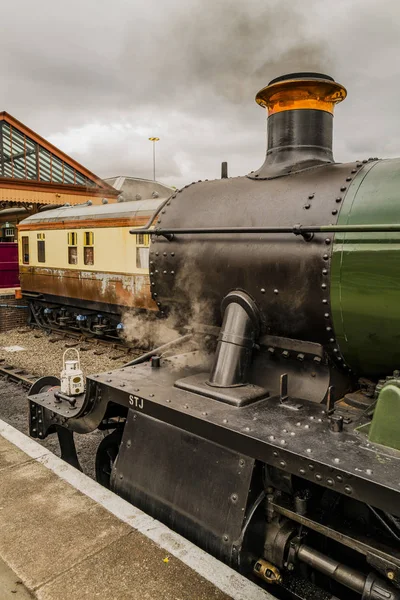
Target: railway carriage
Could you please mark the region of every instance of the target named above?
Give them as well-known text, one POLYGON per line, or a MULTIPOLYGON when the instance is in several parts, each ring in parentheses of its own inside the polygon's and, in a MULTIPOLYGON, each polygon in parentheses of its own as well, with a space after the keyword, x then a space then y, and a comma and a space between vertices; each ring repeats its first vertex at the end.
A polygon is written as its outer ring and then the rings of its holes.
POLYGON ((130 235, 129 230, 145 226, 166 199, 158 198, 149 200, 126 202, 97 206, 90 205, 68 206, 30 216, 19 224, 19 259, 20 279, 23 296, 29 300, 32 321, 40 326, 50 328, 71 328, 97 335, 115 336, 122 330, 121 315, 124 310, 154 311, 158 308, 151 297, 148 268, 149 256, 149 234, 130 235))

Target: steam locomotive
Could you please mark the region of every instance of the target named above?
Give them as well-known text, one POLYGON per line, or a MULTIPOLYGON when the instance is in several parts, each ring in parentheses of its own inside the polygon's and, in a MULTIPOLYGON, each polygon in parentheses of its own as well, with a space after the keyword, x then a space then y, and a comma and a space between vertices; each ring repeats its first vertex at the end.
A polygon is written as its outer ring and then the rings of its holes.
POLYGON ((98 448, 96 460, 97 478, 105 485, 283 599, 400 599, 400 347, 398 330, 400 289, 400 207, 399 202, 400 160, 365 159, 347 164, 334 163, 332 152, 333 108, 346 97, 346 89, 325 74, 299 72, 275 79, 256 95, 257 103, 268 110, 268 149, 263 167, 245 176, 198 183, 175 192, 158 214, 150 248, 150 277, 152 296, 162 317, 175 317, 182 335, 115 371, 87 377, 86 393, 70 397, 60 392, 56 378, 39 379, 29 394, 30 434, 41 439, 57 432, 63 457, 79 467, 72 434, 111 429, 98 448))

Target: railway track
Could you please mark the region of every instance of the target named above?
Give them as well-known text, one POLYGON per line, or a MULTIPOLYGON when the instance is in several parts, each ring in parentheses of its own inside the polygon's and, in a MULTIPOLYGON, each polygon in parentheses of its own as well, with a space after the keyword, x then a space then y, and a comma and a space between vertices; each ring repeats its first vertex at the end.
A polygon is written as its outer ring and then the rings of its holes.
POLYGON ((0 378, 4 379, 8 381, 12 381, 21 384, 24 388, 29 389, 32 385, 38 378, 37 376, 28 373, 25 369, 18 367, 14 367, 8 364, 5 359, 0 359, 0 378))
POLYGON ((112 339, 104 339, 86 335, 85 333, 53 328, 49 329, 46 329, 36 324, 30 328, 49 336, 50 341, 72 340, 76 340, 75 344, 87 344, 91 346, 105 347, 109 349, 117 350, 121 352, 121 357, 124 356, 139 354, 143 353, 146 349, 142 348, 138 348, 127 343, 122 340, 112 339))

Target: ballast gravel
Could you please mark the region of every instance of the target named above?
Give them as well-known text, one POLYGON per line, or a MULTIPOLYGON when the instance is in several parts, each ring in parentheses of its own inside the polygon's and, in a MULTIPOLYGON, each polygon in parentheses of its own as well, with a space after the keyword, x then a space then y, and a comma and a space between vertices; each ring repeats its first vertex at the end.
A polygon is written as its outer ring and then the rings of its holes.
MULTIPOLYGON (((0 367, 12 366, 22 368, 28 373, 39 377, 49 375, 60 377, 62 366, 62 358, 67 345, 75 343, 73 338, 61 338, 56 341, 52 341, 58 337, 53 334, 48 335, 42 331, 27 329, 21 329, 0 333, 0 367), (11 352, 3 348, 17 346, 24 349, 11 352)), ((0 378, 0 418, 28 436, 28 413, 27 390, 18 384, 6 381, 0 378)), ((80 351, 81 367, 85 375, 104 372, 116 369, 132 359, 141 352, 133 352, 128 355, 121 356, 124 352, 119 348, 113 349, 109 346, 97 345, 84 341, 75 346, 78 350, 83 347, 89 349, 80 351), (113 359, 114 355, 120 358, 113 359)), ((88 434, 75 436, 77 450, 83 471, 93 479, 95 475, 94 466, 95 453, 100 442, 107 432, 94 431, 88 434)), ((57 437, 51 434, 45 441, 36 440, 55 454, 60 456, 57 437)), ((71 359, 75 352, 70 352, 71 359)))
MULTIPOLYGON (((0 362, 1 367, 6 362, 15 367, 19 367, 34 375, 41 376, 51 375, 59 377, 61 372, 63 355, 68 345, 76 344, 77 340, 68 337, 62 338, 55 334, 48 334, 40 330, 22 329, 0 333, 0 362), (18 346, 25 350, 11 352, 4 348, 18 346)), ((74 346, 80 352, 81 367, 86 375, 117 369, 140 353, 140 351, 126 355, 121 348, 113 348, 107 345, 98 345, 90 341, 83 341, 74 346)), ((75 353, 70 348, 68 353, 71 359, 75 353)))

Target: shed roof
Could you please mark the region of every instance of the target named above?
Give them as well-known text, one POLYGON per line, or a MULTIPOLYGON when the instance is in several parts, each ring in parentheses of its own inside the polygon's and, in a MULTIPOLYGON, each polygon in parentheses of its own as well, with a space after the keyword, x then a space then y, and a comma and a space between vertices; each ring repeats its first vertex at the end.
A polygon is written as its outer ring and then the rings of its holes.
POLYGON ((158 198, 149 200, 125 202, 101 205, 88 205, 87 203, 83 205, 64 206, 55 209, 37 213, 28 217, 19 223, 22 226, 31 224, 48 223, 53 223, 69 221, 89 220, 114 219, 134 219, 138 216, 151 216, 167 198, 158 198))

